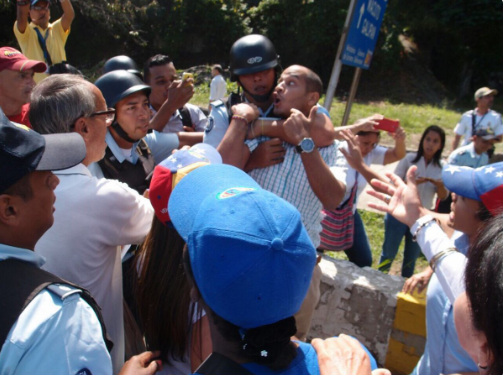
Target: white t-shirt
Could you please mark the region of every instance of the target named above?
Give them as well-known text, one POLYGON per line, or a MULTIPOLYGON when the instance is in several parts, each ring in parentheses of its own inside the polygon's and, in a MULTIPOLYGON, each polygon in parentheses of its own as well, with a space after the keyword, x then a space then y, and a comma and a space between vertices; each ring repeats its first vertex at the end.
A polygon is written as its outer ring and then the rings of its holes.
MULTIPOLYGON (((367 183, 366 179, 354 169, 348 165, 344 156, 339 152, 337 156, 336 167, 331 168, 333 174, 337 173, 341 170, 345 171, 346 177, 346 190, 345 195, 341 202, 341 204, 347 201, 351 195, 351 191, 357 179, 358 179, 358 186, 356 194, 356 200, 353 209, 354 213, 356 210, 356 202, 359 196, 363 191, 367 183)), ((377 145, 372 151, 363 158, 364 163, 369 166, 373 164, 383 165, 385 155, 389 148, 377 145)), ((341 142, 340 148, 344 147, 347 151, 347 142, 341 142)))
POLYGON ((489 110, 486 114, 481 116, 476 113, 476 110, 470 110, 464 113, 461 118, 459 122, 456 126, 454 130, 455 134, 462 136, 463 140, 461 146, 463 146, 469 143, 472 136, 472 131, 473 115, 474 111, 475 111, 476 115, 475 122, 475 129, 482 129, 491 128, 495 135, 503 135, 503 127, 501 117, 499 113, 493 110, 489 110))
MULTIPOLYGON (((427 166, 423 157, 422 157, 415 163, 411 162, 416 158, 417 153, 409 153, 400 161, 396 168, 394 173, 405 181, 406 174, 409 168, 413 165, 417 165, 416 177, 424 177, 431 178, 435 180, 438 180, 442 178, 442 168, 446 163, 442 160, 440 161, 441 167, 431 161, 427 166)), ((435 197, 437 190, 434 184, 430 182, 425 182, 416 186, 423 206, 429 209, 433 209, 435 205, 435 197)))
POLYGON ((216 75, 212 80, 210 84, 210 96, 209 100, 211 101, 220 100, 227 96, 227 90, 226 83, 222 75, 216 75))

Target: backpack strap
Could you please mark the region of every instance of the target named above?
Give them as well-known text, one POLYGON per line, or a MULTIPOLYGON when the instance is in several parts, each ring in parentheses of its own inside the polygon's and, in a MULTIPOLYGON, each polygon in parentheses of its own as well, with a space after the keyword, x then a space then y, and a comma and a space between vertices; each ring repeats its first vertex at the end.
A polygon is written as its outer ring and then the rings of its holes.
POLYGON ((178 109, 182 122, 183 126, 191 127, 192 128, 194 127, 192 121, 190 114, 190 112, 187 106, 182 106, 184 107, 178 109))
POLYGON ((80 297, 87 302, 94 311, 100 323, 102 330, 103 338, 108 350, 111 351, 113 344, 107 333, 103 318, 101 313, 101 309, 88 291, 74 284, 62 279, 27 262, 15 259, 8 259, 0 262, 0 284, 5 286, 0 291, 0 338, 0 343, 4 343, 12 327, 27 306, 40 292, 46 288, 63 300, 69 296, 80 292, 80 297), (60 285, 67 285, 76 288, 69 291, 66 288, 61 288, 60 285))
POLYGON ((233 114, 232 111, 232 106, 245 102, 244 97, 244 96, 245 95, 232 92, 227 98, 222 99, 227 110, 229 122, 230 123, 233 114))
POLYGON ((42 35, 37 26, 33 29, 36 31, 39 44, 41 48, 44 55, 44 57, 48 66, 52 66, 52 60, 50 55, 47 49, 46 42, 46 40, 49 34, 49 29, 46 30, 46 32, 45 39, 42 35))
POLYGON ((196 373, 202 375, 253 375, 252 373, 231 359, 219 353, 213 352, 199 367, 195 372, 196 373))

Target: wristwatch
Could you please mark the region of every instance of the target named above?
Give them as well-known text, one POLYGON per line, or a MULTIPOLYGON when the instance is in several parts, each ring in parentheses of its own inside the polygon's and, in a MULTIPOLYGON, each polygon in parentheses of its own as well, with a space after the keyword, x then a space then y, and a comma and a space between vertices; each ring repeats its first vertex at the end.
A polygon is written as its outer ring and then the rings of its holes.
POLYGON ((310 153, 314 150, 315 146, 314 142, 313 142, 312 138, 308 138, 306 137, 296 146, 296 150, 299 154, 304 153, 310 153))

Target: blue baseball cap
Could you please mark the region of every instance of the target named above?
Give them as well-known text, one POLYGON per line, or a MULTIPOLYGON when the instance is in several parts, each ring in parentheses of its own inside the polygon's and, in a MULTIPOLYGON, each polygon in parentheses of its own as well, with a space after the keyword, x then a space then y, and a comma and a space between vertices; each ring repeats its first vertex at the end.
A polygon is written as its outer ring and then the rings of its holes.
POLYGON ((79 163, 85 158, 86 152, 86 147, 83 139, 78 133, 63 134, 41 135, 26 126, 10 122, 0 109, 0 193, 4 192, 8 188, 13 185, 23 177, 32 171, 39 170, 59 170, 69 168, 79 163))
POLYGON ((199 290, 205 302, 218 316, 244 329, 248 329, 274 323, 294 315, 299 310, 309 287, 316 260, 316 252, 305 229, 302 224, 300 214, 296 208, 274 194, 263 189, 246 173, 232 166, 222 164, 203 166, 189 173, 173 190, 169 203, 168 210, 173 224, 187 244, 193 274, 199 290))
POLYGON ((489 211, 494 216, 502 212, 503 206, 503 162, 499 162, 475 169, 474 168, 451 165, 444 166, 442 173, 442 179, 446 188, 455 193, 461 196, 482 202, 489 211))
POLYGON ((31 6, 32 6, 39 2, 40 1, 45 1, 49 4, 52 2, 49 0, 31 0, 31 6))

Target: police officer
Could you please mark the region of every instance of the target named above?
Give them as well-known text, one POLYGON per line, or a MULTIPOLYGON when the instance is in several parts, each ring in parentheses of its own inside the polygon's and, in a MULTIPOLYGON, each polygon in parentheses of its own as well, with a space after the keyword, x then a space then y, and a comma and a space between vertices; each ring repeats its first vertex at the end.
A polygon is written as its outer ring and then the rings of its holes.
POLYGON ((102 92, 109 108, 115 108, 115 118, 107 132, 106 139, 107 147, 104 159, 90 166, 91 173, 96 176, 116 179, 127 184, 141 194, 148 188, 155 164, 167 158, 180 144, 177 134, 164 134, 154 131, 148 134, 150 115, 148 96, 151 90, 149 86, 145 85, 142 80, 135 75, 124 70, 116 70, 105 74, 94 83, 102 92))
MULTIPOLYGON (((86 146, 81 136, 75 133, 63 134, 41 135, 25 126, 11 124, 0 109, 0 282, 7 287, 1 288, 0 295, 3 305, 0 321, 0 373, 13 375, 38 373, 63 374, 112 374, 112 365, 109 351, 111 343, 107 338, 99 307, 88 292, 40 269, 46 260, 33 251, 40 238, 53 224, 54 190, 59 183, 59 178, 50 171, 69 168, 81 162, 86 154, 86 146)), ((131 359, 123 368, 120 374, 153 374, 158 368, 153 360, 153 353, 147 352, 131 359)))
POLYGON ((120 55, 111 58, 104 63, 103 70, 103 74, 109 73, 109 72, 117 70, 125 70, 129 72, 134 74, 143 80, 143 76, 134 60, 128 56, 124 55, 120 55))
POLYGON ((272 113, 273 105, 272 93, 275 87, 281 71, 280 61, 273 44, 269 39, 261 35, 253 34, 241 38, 234 43, 230 51, 230 81, 238 83, 238 93, 233 93, 224 101, 220 100, 210 103, 211 111, 205 131, 204 142, 217 147, 223 138, 229 126, 229 119, 232 114, 230 109, 233 105, 245 102, 249 102, 257 106, 261 117, 267 117, 272 113))

